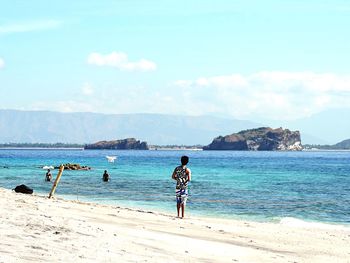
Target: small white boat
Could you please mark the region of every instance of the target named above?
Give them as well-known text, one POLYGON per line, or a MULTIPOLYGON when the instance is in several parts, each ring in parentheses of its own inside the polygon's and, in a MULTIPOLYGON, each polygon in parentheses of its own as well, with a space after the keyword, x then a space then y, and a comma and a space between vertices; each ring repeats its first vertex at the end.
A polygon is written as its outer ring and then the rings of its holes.
POLYGON ((41 168, 45 170, 50 169, 54 169, 54 166, 44 166, 41 168))
POLYGON ((114 163, 114 162, 117 158, 117 156, 106 156, 106 157, 108 161, 109 162, 114 163))

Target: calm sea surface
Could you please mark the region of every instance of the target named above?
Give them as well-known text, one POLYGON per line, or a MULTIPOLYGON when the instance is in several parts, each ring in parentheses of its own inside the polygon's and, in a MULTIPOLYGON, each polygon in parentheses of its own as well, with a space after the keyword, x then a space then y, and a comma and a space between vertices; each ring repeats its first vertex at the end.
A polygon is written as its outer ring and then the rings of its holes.
MULTIPOLYGON (((56 196, 94 202, 151 209, 170 212, 175 212, 174 182, 171 178, 172 170, 177 166, 182 155, 187 155, 191 158, 188 166, 192 169, 192 181, 190 185, 190 197, 188 203, 188 214, 247 219, 261 221, 277 221, 286 217, 298 218, 303 220, 350 224, 350 152, 249 152, 227 151, 132 151, 56 150, 0 150, 0 187, 11 189, 20 184, 25 184, 33 188, 36 193, 48 194, 53 184, 44 181, 45 171, 41 168, 46 165, 58 165, 62 163, 77 163, 93 167, 91 171, 64 171, 62 178, 56 192, 56 196), (105 168, 111 174, 111 182, 103 183, 101 179, 105 168), (116 155, 119 159, 114 163, 107 163, 106 155, 116 155)), ((57 170, 53 170, 53 177, 57 175, 57 170)))

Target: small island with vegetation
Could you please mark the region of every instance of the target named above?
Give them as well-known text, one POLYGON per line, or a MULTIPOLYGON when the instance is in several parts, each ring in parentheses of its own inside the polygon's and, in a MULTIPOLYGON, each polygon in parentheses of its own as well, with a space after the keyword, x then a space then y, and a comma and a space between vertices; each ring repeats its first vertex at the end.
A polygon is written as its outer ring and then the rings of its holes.
POLYGON ((100 141, 92 144, 88 144, 84 146, 84 149, 89 150, 99 150, 103 149, 116 150, 149 150, 149 146, 148 146, 147 142, 142 142, 133 138, 129 138, 125 139, 108 141, 100 141))

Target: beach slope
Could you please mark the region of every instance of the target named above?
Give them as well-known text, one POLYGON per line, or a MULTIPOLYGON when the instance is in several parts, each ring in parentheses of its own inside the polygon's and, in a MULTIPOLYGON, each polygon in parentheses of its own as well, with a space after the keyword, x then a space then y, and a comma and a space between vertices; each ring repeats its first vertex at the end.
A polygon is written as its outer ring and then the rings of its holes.
POLYGON ((350 262, 350 228, 333 225, 304 223, 296 220, 284 220, 280 223, 262 223, 234 220, 191 217, 183 220, 163 213, 58 199, 48 199, 42 196, 18 194, 6 189, 0 189, 0 262, 189 262, 350 262))

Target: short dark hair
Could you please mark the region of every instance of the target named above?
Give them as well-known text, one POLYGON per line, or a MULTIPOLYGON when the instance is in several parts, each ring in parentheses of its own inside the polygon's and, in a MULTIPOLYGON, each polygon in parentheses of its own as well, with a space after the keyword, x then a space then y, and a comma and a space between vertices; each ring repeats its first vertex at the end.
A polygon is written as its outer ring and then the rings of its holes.
POLYGON ((183 156, 182 155, 181 160, 182 165, 186 165, 189 161, 189 157, 187 156, 183 156))

